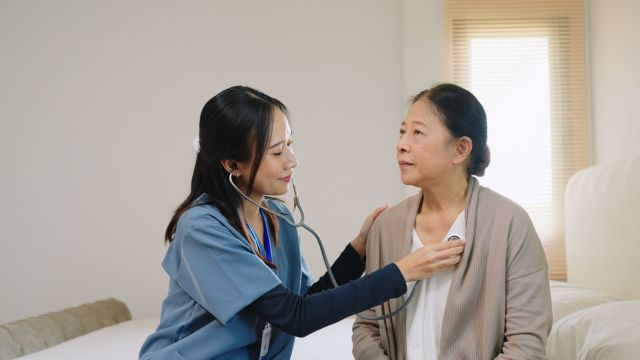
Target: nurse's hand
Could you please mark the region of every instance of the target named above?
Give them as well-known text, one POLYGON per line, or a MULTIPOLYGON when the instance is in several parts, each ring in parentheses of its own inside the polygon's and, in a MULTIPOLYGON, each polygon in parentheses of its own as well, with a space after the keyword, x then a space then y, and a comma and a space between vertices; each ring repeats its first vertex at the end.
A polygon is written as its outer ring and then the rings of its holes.
POLYGON ((376 208, 365 220, 357 236, 351 242, 352 247, 356 250, 361 257, 364 257, 366 254, 366 246, 367 242, 368 234, 373 223, 378 216, 382 212, 390 206, 388 204, 383 206, 376 208))
POLYGON ((441 243, 426 245, 414 251, 396 262, 396 264, 407 282, 428 278, 441 271, 454 266, 460 261, 466 241, 462 240, 453 240, 441 243))

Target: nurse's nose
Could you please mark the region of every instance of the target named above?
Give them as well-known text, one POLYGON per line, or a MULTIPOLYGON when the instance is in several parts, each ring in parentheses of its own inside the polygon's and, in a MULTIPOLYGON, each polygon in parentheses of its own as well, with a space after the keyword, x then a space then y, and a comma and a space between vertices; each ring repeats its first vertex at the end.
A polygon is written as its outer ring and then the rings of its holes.
POLYGON ((286 169, 296 168, 297 164, 297 160, 295 156, 291 147, 287 147, 285 152, 286 156, 285 165, 286 169))

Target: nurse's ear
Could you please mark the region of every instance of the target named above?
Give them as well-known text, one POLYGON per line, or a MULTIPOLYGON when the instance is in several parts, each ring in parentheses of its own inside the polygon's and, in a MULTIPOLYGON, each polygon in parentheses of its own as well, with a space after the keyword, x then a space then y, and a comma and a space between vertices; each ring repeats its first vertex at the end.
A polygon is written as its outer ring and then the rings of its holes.
POLYGON ((455 139, 455 145, 453 157, 452 162, 453 165, 463 164, 469 157, 472 150, 473 146, 472 140, 466 136, 462 136, 462 137, 455 139))
POLYGON ((225 159, 227 160, 221 160, 221 164, 225 170, 226 171, 233 174, 233 176, 240 176, 241 172, 239 168, 238 163, 237 161, 229 159, 225 159))

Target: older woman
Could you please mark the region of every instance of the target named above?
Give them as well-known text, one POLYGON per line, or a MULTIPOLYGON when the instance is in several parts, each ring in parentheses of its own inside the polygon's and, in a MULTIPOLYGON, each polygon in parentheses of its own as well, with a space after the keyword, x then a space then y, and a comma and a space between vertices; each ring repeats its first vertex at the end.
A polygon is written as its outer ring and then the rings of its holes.
MULTIPOLYGON (((353 355, 358 359, 544 359, 546 341, 552 322, 552 317, 547 262, 539 239, 527 213, 514 202, 487 188, 480 186, 475 176, 482 176, 489 163, 486 116, 481 104, 469 91, 452 84, 442 84, 418 94, 412 100, 412 106, 401 125, 397 153, 402 183, 420 188, 420 192, 381 214, 368 234, 366 271, 371 272, 397 260, 414 249, 426 247, 431 250, 429 256, 437 257, 447 239, 456 236, 466 240, 465 249, 458 264, 440 265, 430 277, 417 284, 408 284, 410 289, 417 285, 415 296, 404 312, 385 320, 357 320, 353 327, 353 355)), ((368 310, 364 314, 371 317, 391 313, 406 299, 406 295, 368 310)))

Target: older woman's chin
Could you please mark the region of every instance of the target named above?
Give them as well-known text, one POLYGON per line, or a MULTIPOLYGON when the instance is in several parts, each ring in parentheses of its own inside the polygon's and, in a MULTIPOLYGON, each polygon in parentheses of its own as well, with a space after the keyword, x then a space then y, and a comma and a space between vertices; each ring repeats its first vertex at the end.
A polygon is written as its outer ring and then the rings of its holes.
POLYGON ((414 178, 413 180, 413 177, 401 174, 400 179, 400 180, 404 185, 408 185, 415 186, 416 182, 414 178))

